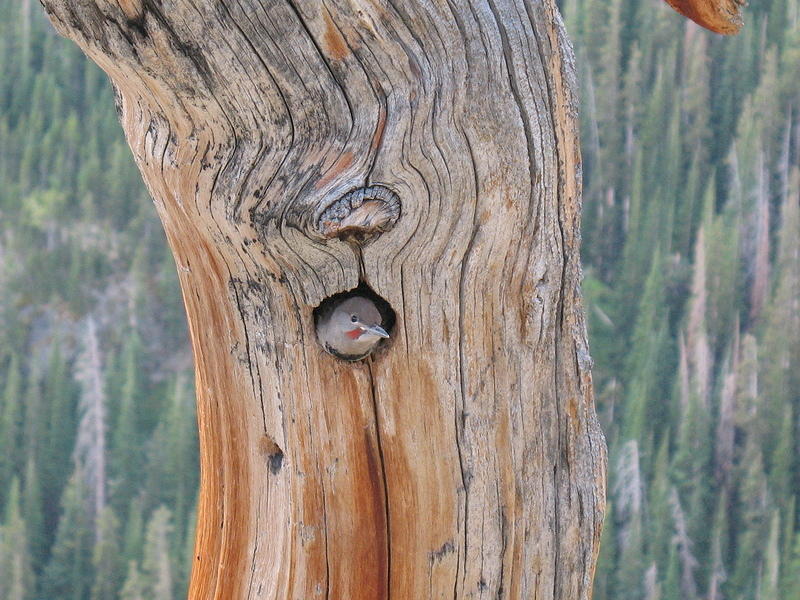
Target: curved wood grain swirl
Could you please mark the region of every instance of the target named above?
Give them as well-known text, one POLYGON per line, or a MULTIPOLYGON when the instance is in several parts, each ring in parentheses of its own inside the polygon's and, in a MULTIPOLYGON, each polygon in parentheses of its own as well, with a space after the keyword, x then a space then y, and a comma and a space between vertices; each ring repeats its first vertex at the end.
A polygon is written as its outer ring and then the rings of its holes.
POLYGON ((52 21, 108 73, 118 90, 122 125, 158 209, 179 269, 195 355, 201 442, 202 488, 190 598, 352 599, 490 598, 589 599, 604 507, 605 448, 594 410, 579 283, 580 168, 573 57, 553 0, 376 1, 360 0, 43 0, 52 21), (392 342, 365 364, 343 364, 316 345, 311 310, 326 296, 355 287, 360 274, 398 313, 392 342), (324 240, 312 230, 324 202, 376 182, 391 188, 402 200, 402 219, 358 253, 339 239, 324 240))

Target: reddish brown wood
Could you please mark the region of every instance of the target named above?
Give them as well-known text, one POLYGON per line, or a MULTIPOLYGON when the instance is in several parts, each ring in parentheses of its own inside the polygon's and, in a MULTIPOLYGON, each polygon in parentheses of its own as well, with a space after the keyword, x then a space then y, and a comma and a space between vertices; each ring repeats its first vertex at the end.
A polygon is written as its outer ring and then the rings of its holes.
POLYGON ((678 12, 708 29, 721 34, 734 34, 739 32, 743 23, 741 12, 742 7, 746 4, 745 0, 664 0, 678 12))

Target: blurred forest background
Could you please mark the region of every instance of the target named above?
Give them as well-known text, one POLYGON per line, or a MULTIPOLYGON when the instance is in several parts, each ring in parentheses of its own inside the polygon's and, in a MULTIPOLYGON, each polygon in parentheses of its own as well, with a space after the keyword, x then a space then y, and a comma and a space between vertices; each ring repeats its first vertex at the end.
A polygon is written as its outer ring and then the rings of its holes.
MULTIPOLYGON (((576 50, 580 82, 585 190, 584 243, 585 284, 599 413, 610 444, 609 507, 596 583, 596 600, 790 600, 800 598, 800 464, 797 459, 800 385, 800 0, 762 0, 749 8, 741 35, 726 39, 703 31, 654 0, 561 0, 560 5, 576 50)), ((174 263, 115 116, 111 89, 103 74, 51 28, 32 0, 0 0, 0 598, 5 600, 168 599, 186 596, 198 478, 191 358, 174 263)))

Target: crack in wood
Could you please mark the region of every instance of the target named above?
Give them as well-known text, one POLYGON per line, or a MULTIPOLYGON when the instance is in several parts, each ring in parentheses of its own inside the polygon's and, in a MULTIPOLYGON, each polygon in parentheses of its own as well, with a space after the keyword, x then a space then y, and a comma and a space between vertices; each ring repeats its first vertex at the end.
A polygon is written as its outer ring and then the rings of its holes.
POLYGON ((385 569, 386 593, 385 600, 391 600, 392 592, 391 578, 392 552, 390 511, 389 499, 390 497, 381 432, 381 421, 379 417, 379 412, 373 372, 371 363, 368 363, 369 386, 372 402, 372 407, 374 415, 375 431, 375 435, 380 463, 380 467, 382 478, 384 504, 383 508, 385 521, 385 537, 386 543, 385 548, 386 562, 385 569))

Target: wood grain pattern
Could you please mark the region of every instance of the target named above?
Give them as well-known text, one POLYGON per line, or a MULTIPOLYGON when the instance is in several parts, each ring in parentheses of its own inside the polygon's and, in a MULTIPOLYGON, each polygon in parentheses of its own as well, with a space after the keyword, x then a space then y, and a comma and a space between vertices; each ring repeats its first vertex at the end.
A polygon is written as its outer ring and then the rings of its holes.
MULTIPOLYGON (((595 417, 579 283, 580 163, 573 59, 554 0, 308 0, 42 0, 52 21, 108 73, 117 89, 122 126, 160 214, 178 266, 195 355, 201 447, 201 496, 190 598, 340 600, 521 598, 588 600, 605 504, 605 445, 595 417), (348 365, 326 354, 316 343, 311 309, 327 296, 356 287, 361 276, 398 313, 392 339, 368 361, 348 365), (402 206, 395 223, 362 247, 319 231, 319 215, 346 192, 375 184, 395 192, 402 206)), ((375 218, 372 205, 358 223, 375 218)))

